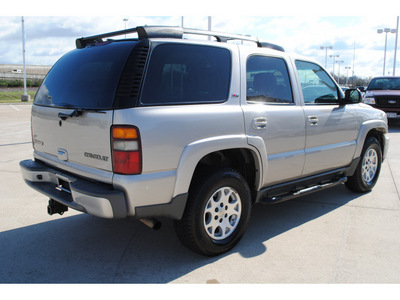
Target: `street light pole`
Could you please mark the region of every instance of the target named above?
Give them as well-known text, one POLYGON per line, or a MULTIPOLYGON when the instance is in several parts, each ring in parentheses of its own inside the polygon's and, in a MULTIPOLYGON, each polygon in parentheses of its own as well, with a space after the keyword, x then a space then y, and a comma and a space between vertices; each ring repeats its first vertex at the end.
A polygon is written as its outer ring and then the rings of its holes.
POLYGON ((399 16, 397 16, 396 34, 395 45, 394 55, 393 72, 393 76, 395 76, 396 62, 397 46, 398 39, 399 23, 399 16))
POLYGON ((22 102, 29 101, 30 99, 30 95, 27 94, 26 79, 26 71, 25 52, 25 42, 26 40, 24 26, 24 18, 22 15, 21 19, 22 27, 22 34, 23 60, 23 71, 24 81, 23 79, 24 85, 24 93, 25 94, 21 95, 21 100, 22 102))
POLYGON ((332 75, 334 78, 335 66, 335 58, 337 58, 341 55, 329 55, 329 57, 333 58, 333 68, 332 75))
POLYGON ((321 50, 325 49, 326 54, 325 55, 325 70, 327 67, 327 53, 328 49, 333 49, 333 46, 320 46, 320 47, 321 50))
POLYGON ((396 29, 385 28, 383 29, 377 29, 377 33, 380 34, 384 32, 385 34, 385 43, 384 54, 383 71, 383 75, 385 75, 385 68, 386 58, 387 42, 387 33, 396 33, 396 29))
POLYGON ((348 76, 349 78, 348 73, 350 68, 351 70, 351 67, 349 66, 345 66, 346 71, 347 69, 346 82, 346 86, 348 86, 348 76))
MULTIPOLYGON (((125 24, 125 31, 127 28, 127 22, 129 19, 128 18, 124 18, 123 20, 125 24)), ((126 33, 125 35, 125 40, 126 38, 126 33)))
MULTIPOLYGON (((211 31, 212 29, 212 17, 210 16, 208 16, 208 31, 211 31)), ((208 36, 208 40, 211 40, 211 36, 208 36)))
POLYGON ((339 61, 336 61, 338 64, 339 65, 338 70, 338 84, 340 84, 340 64, 344 62, 343 60, 339 61))
POLYGON ((356 42, 354 41, 353 56, 353 60, 352 75, 352 87, 354 87, 354 73, 355 75, 354 71, 355 67, 354 68, 355 62, 355 48, 356 42))

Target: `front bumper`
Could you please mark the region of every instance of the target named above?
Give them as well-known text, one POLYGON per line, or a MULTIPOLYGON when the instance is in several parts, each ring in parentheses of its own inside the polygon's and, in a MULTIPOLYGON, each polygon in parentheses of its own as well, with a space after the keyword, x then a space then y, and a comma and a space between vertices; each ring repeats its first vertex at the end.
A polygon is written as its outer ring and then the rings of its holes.
POLYGON ((385 107, 369 104, 373 107, 377 109, 381 110, 385 112, 388 119, 399 119, 400 117, 400 108, 396 107, 389 107, 385 106, 385 107))
POLYGON ((71 208, 80 211, 96 216, 106 218, 125 218, 127 215, 127 211, 125 195, 122 191, 114 190, 112 186, 108 184, 98 182, 94 182, 87 179, 58 170, 38 161, 30 160, 25 160, 20 162, 21 171, 23 178, 28 185, 34 189, 46 195, 50 198, 71 208))

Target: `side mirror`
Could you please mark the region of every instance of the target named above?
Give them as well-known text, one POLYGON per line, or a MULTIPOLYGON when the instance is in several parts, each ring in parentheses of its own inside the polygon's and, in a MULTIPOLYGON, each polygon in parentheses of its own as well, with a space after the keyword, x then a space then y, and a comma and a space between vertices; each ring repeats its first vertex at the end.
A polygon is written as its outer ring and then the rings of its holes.
POLYGON ((341 98, 341 103, 342 105, 349 104, 353 104, 361 102, 362 98, 362 96, 361 92, 357 89, 349 89, 345 91, 345 96, 342 100, 341 98))
POLYGON ((365 92, 365 88, 362 86, 358 87, 358 90, 362 91, 360 92, 365 92))

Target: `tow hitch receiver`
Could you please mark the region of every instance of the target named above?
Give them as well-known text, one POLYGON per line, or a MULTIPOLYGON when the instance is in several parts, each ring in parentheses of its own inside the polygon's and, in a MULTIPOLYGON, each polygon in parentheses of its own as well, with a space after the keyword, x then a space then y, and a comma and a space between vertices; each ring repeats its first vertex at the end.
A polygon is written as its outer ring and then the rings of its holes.
POLYGON ((52 199, 49 200, 49 204, 47 207, 47 211, 49 215, 52 215, 57 213, 61 215, 66 211, 68 211, 68 207, 52 199))

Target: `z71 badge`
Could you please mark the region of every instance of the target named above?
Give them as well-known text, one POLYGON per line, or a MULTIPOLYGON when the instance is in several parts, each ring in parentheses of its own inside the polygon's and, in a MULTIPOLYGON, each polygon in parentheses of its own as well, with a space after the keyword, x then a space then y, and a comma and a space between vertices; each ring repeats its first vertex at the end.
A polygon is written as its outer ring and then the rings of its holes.
POLYGON ((100 160, 107 161, 108 161, 108 156, 104 156, 97 154, 90 153, 86 152, 84 152, 84 156, 87 157, 100 160))

